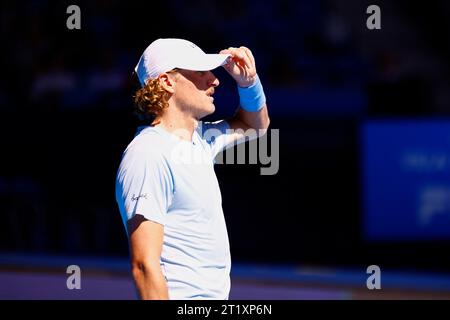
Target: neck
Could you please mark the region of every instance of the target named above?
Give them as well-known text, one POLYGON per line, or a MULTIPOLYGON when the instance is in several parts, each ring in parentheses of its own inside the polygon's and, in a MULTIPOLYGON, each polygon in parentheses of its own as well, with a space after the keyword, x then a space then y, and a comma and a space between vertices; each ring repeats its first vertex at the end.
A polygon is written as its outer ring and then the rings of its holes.
POLYGON ((176 108, 169 107, 160 118, 156 119, 160 122, 156 125, 162 127, 169 132, 175 134, 181 139, 185 140, 192 141, 192 135, 198 124, 198 121, 190 115, 183 112, 176 108))

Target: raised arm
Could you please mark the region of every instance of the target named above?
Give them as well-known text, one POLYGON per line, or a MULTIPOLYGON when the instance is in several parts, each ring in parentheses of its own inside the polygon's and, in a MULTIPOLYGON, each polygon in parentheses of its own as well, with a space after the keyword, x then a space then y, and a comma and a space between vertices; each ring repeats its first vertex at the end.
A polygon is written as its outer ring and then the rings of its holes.
MULTIPOLYGON (((251 51, 245 47, 235 48, 231 47, 221 51, 222 54, 230 54, 231 56, 228 62, 224 67, 226 71, 230 74, 237 83, 240 99, 240 107, 237 112, 232 118, 227 120, 231 128, 235 130, 239 129, 244 132, 250 129, 258 130, 258 133, 264 133, 268 128, 270 123, 265 96, 258 76, 257 76, 255 60, 251 51)), ((243 136, 237 132, 235 138, 239 138, 243 136)))
POLYGON ((160 264, 160 258, 163 244, 164 226, 158 223, 146 219, 140 215, 136 215, 128 221, 129 239, 130 245, 132 273, 140 298, 144 300, 160 300, 169 299, 168 291, 166 281, 162 272, 160 264))

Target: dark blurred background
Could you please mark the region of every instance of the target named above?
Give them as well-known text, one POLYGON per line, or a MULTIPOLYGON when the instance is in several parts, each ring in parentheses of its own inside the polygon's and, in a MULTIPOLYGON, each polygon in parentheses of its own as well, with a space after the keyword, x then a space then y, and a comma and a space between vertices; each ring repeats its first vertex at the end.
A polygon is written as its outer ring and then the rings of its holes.
MULTIPOLYGON (((131 73, 144 49, 156 38, 173 37, 189 39, 207 52, 216 52, 227 47, 245 45, 253 51, 268 100, 273 129, 280 129, 279 173, 262 177, 259 165, 217 165, 216 170, 221 187, 233 259, 239 261, 337 266, 367 266, 371 264, 417 270, 450 271, 450 260, 447 253, 450 248, 450 58, 450 2, 433 0, 425 4, 411 1, 346 1, 332 0, 222 1, 1 1, 0 32, 2 40, 0 90, 0 213, 0 251, 41 254, 128 257, 127 240, 114 196, 115 175, 124 149, 132 139, 138 123, 133 114, 132 96, 134 88, 131 73), (81 9, 81 30, 68 30, 66 7, 76 3, 81 9), (368 30, 366 7, 376 3, 381 9, 381 30, 368 30)), ((216 70, 221 83, 216 95, 217 112, 207 119, 217 119, 232 115, 238 102, 235 85, 223 70, 216 70)))

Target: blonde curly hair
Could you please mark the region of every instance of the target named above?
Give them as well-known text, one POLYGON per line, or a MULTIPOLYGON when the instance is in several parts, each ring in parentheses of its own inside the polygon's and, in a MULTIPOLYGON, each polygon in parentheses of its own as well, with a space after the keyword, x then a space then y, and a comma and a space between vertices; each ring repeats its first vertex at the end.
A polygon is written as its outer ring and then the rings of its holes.
MULTIPOLYGON (((168 107, 168 100, 170 96, 168 92, 163 88, 158 78, 148 80, 144 86, 138 89, 135 93, 134 98, 135 108, 135 112, 140 119, 149 119, 153 122, 151 123, 156 125, 155 120, 162 115, 164 109, 168 107)), ((166 73, 173 73, 177 71, 177 68, 168 72, 166 73)))

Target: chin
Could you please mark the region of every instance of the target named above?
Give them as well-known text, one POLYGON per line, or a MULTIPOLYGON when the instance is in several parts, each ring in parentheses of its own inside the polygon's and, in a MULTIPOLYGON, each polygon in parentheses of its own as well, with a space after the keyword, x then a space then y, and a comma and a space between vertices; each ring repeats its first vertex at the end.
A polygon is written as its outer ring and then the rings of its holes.
POLYGON ((215 108, 214 104, 212 104, 207 108, 206 108, 200 112, 201 116, 201 118, 202 118, 211 114, 215 112, 215 108))

